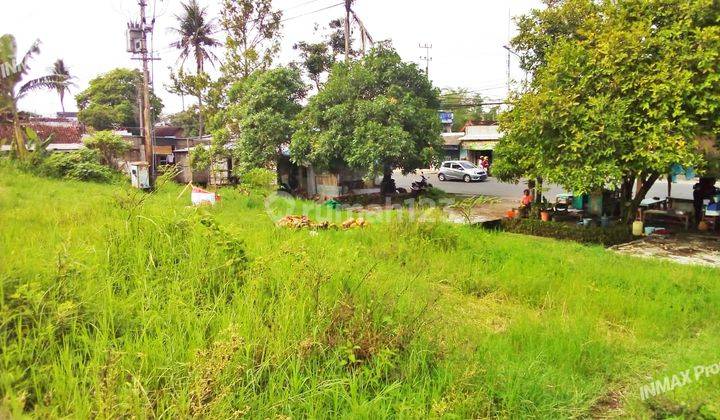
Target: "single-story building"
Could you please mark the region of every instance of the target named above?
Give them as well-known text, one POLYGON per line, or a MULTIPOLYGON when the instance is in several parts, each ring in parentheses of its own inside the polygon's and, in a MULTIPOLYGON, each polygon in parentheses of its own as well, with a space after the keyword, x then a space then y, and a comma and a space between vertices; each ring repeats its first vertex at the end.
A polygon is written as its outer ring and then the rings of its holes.
POLYGON ((443 140, 444 160, 460 160, 460 147, 461 143, 460 139, 465 136, 465 132, 451 132, 447 133, 442 133, 441 136, 443 140))
POLYGON ((494 123, 486 123, 478 125, 466 125, 465 130, 465 135, 459 138, 460 145, 459 152, 459 158, 477 164, 482 157, 488 157, 492 163, 493 155, 493 151, 502 138, 502 134, 499 130, 499 126, 494 123))

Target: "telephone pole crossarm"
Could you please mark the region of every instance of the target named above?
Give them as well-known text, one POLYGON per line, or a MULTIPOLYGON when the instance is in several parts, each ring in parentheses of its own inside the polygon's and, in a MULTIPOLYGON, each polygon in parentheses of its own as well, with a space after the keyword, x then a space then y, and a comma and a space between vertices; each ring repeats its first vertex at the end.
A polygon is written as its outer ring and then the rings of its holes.
POLYGON ((432 60, 431 53, 430 55, 430 51, 433 47, 432 44, 424 43, 426 44, 418 44, 418 47, 426 50, 426 54, 424 57, 420 57, 421 60, 425 61, 426 65, 425 68, 427 77, 429 78, 429 64, 432 60))

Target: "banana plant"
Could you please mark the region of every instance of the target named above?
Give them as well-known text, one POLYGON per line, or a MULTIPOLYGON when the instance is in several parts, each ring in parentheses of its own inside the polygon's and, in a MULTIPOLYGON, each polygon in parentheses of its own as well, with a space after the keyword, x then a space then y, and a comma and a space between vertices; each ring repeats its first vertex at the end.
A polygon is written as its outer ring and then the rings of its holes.
POLYGON ((63 81, 61 77, 52 74, 24 81, 30 70, 29 64, 33 57, 40 52, 39 41, 35 41, 27 52, 18 61, 16 40, 11 34, 6 34, 0 37, 0 114, 5 114, 12 118, 13 130, 13 147, 18 156, 23 159, 29 155, 26 143, 26 134, 22 128, 19 115, 18 104, 21 99, 34 90, 45 89, 56 90, 63 81))
POLYGON ((47 138, 43 140, 34 129, 30 127, 25 127, 25 134, 27 138, 27 143, 28 149, 32 149, 34 155, 39 157, 43 157, 48 156, 49 152, 47 148, 53 138, 53 134, 50 134, 47 138))

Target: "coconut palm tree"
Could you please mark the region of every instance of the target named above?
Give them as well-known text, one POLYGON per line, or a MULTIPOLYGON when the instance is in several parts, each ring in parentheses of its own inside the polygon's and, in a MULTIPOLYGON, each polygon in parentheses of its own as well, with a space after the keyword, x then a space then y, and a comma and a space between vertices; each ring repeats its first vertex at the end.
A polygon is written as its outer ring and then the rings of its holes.
POLYGON ((55 89, 59 96, 61 103, 62 112, 65 113, 64 100, 65 93, 70 93, 70 87, 75 85, 73 81, 76 78, 72 75, 62 59, 58 59, 53 65, 50 70, 52 75, 56 76, 58 81, 55 89))
MULTIPOLYGON (((197 0, 189 0, 188 2, 182 3, 183 11, 180 15, 175 15, 179 27, 170 29, 178 36, 178 40, 172 43, 171 47, 177 48, 180 52, 179 60, 184 64, 189 57, 193 57, 196 65, 197 76, 204 72, 204 64, 206 60, 212 64, 217 60, 217 56, 212 53, 211 49, 222 44, 211 36, 217 32, 215 23, 207 17, 207 9, 200 6, 197 0)), ((198 92, 199 122, 199 134, 201 138, 203 133, 202 108, 202 94, 198 92)))
POLYGON ((40 52, 39 41, 36 41, 20 60, 17 59, 17 48, 15 38, 11 35, 7 34, 0 37, 0 114, 8 115, 12 119, 14 135, 13 146, 20 158, 25 158, 27 154, 24 135, 21 128, 18 107, 19 100, 34 90, 43 89, 56 89, 61 80, 55 75, 48 75, 26 81, 23 80, 30 70, 29 63, 33 57, 40 52))

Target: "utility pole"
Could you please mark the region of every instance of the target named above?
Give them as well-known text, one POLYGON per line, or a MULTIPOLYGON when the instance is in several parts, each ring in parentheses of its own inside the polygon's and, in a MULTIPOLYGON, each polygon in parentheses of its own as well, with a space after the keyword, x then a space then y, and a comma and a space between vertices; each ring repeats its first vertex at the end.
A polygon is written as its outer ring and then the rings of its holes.
POLYGON ((147 162, 151 184, 154 176, 154 160, 152 139, 153 127, 150 114, 150 76, 148 62, 155 59, 154 57, 148 57, 147 33, 152 32, 154 21, 148 26, 145 14, 146 0, 137 0, 140 7, 140 23, 128 22, 127 37, 127 51, 135 56, 132 60, 142 60, 142 80, 141 84, 138 88, 140 103, 140 126, 143 146, 141 150, 141 159, 147 162))
POLYGON ((149 174, 154 174, 154 159, 152 143, 152 124, 150 116, 150 105, 149 76, 148 61, 149 63, 147 44, 147 31, 152 31, 152 27, 147 27, 145 14, 146 0, 139 0, 141 21, 140 22, 142 31, 141 46, 141 50, 143 73, 143 101, 144 141, 144 148, 148 165, 149 174))
POLYGON ((425 43, 423 46, 423 44, 419 44, 419 48, 424 49, 426 50, 426 54, 424 57, 420 57, 421 60, 425 61, 426 65, 426 75, 429 79, 429 64, 431 60, 432 62, 432 58, 430 54, 430 50, 433 48, 432 44, 425 43))
POLYGON ((344 29, 345 33, 345 58, 347 64, 350 60, 350 22, 351 8, 353 0, 345 0, 345 4, 346 14, 344 29))

